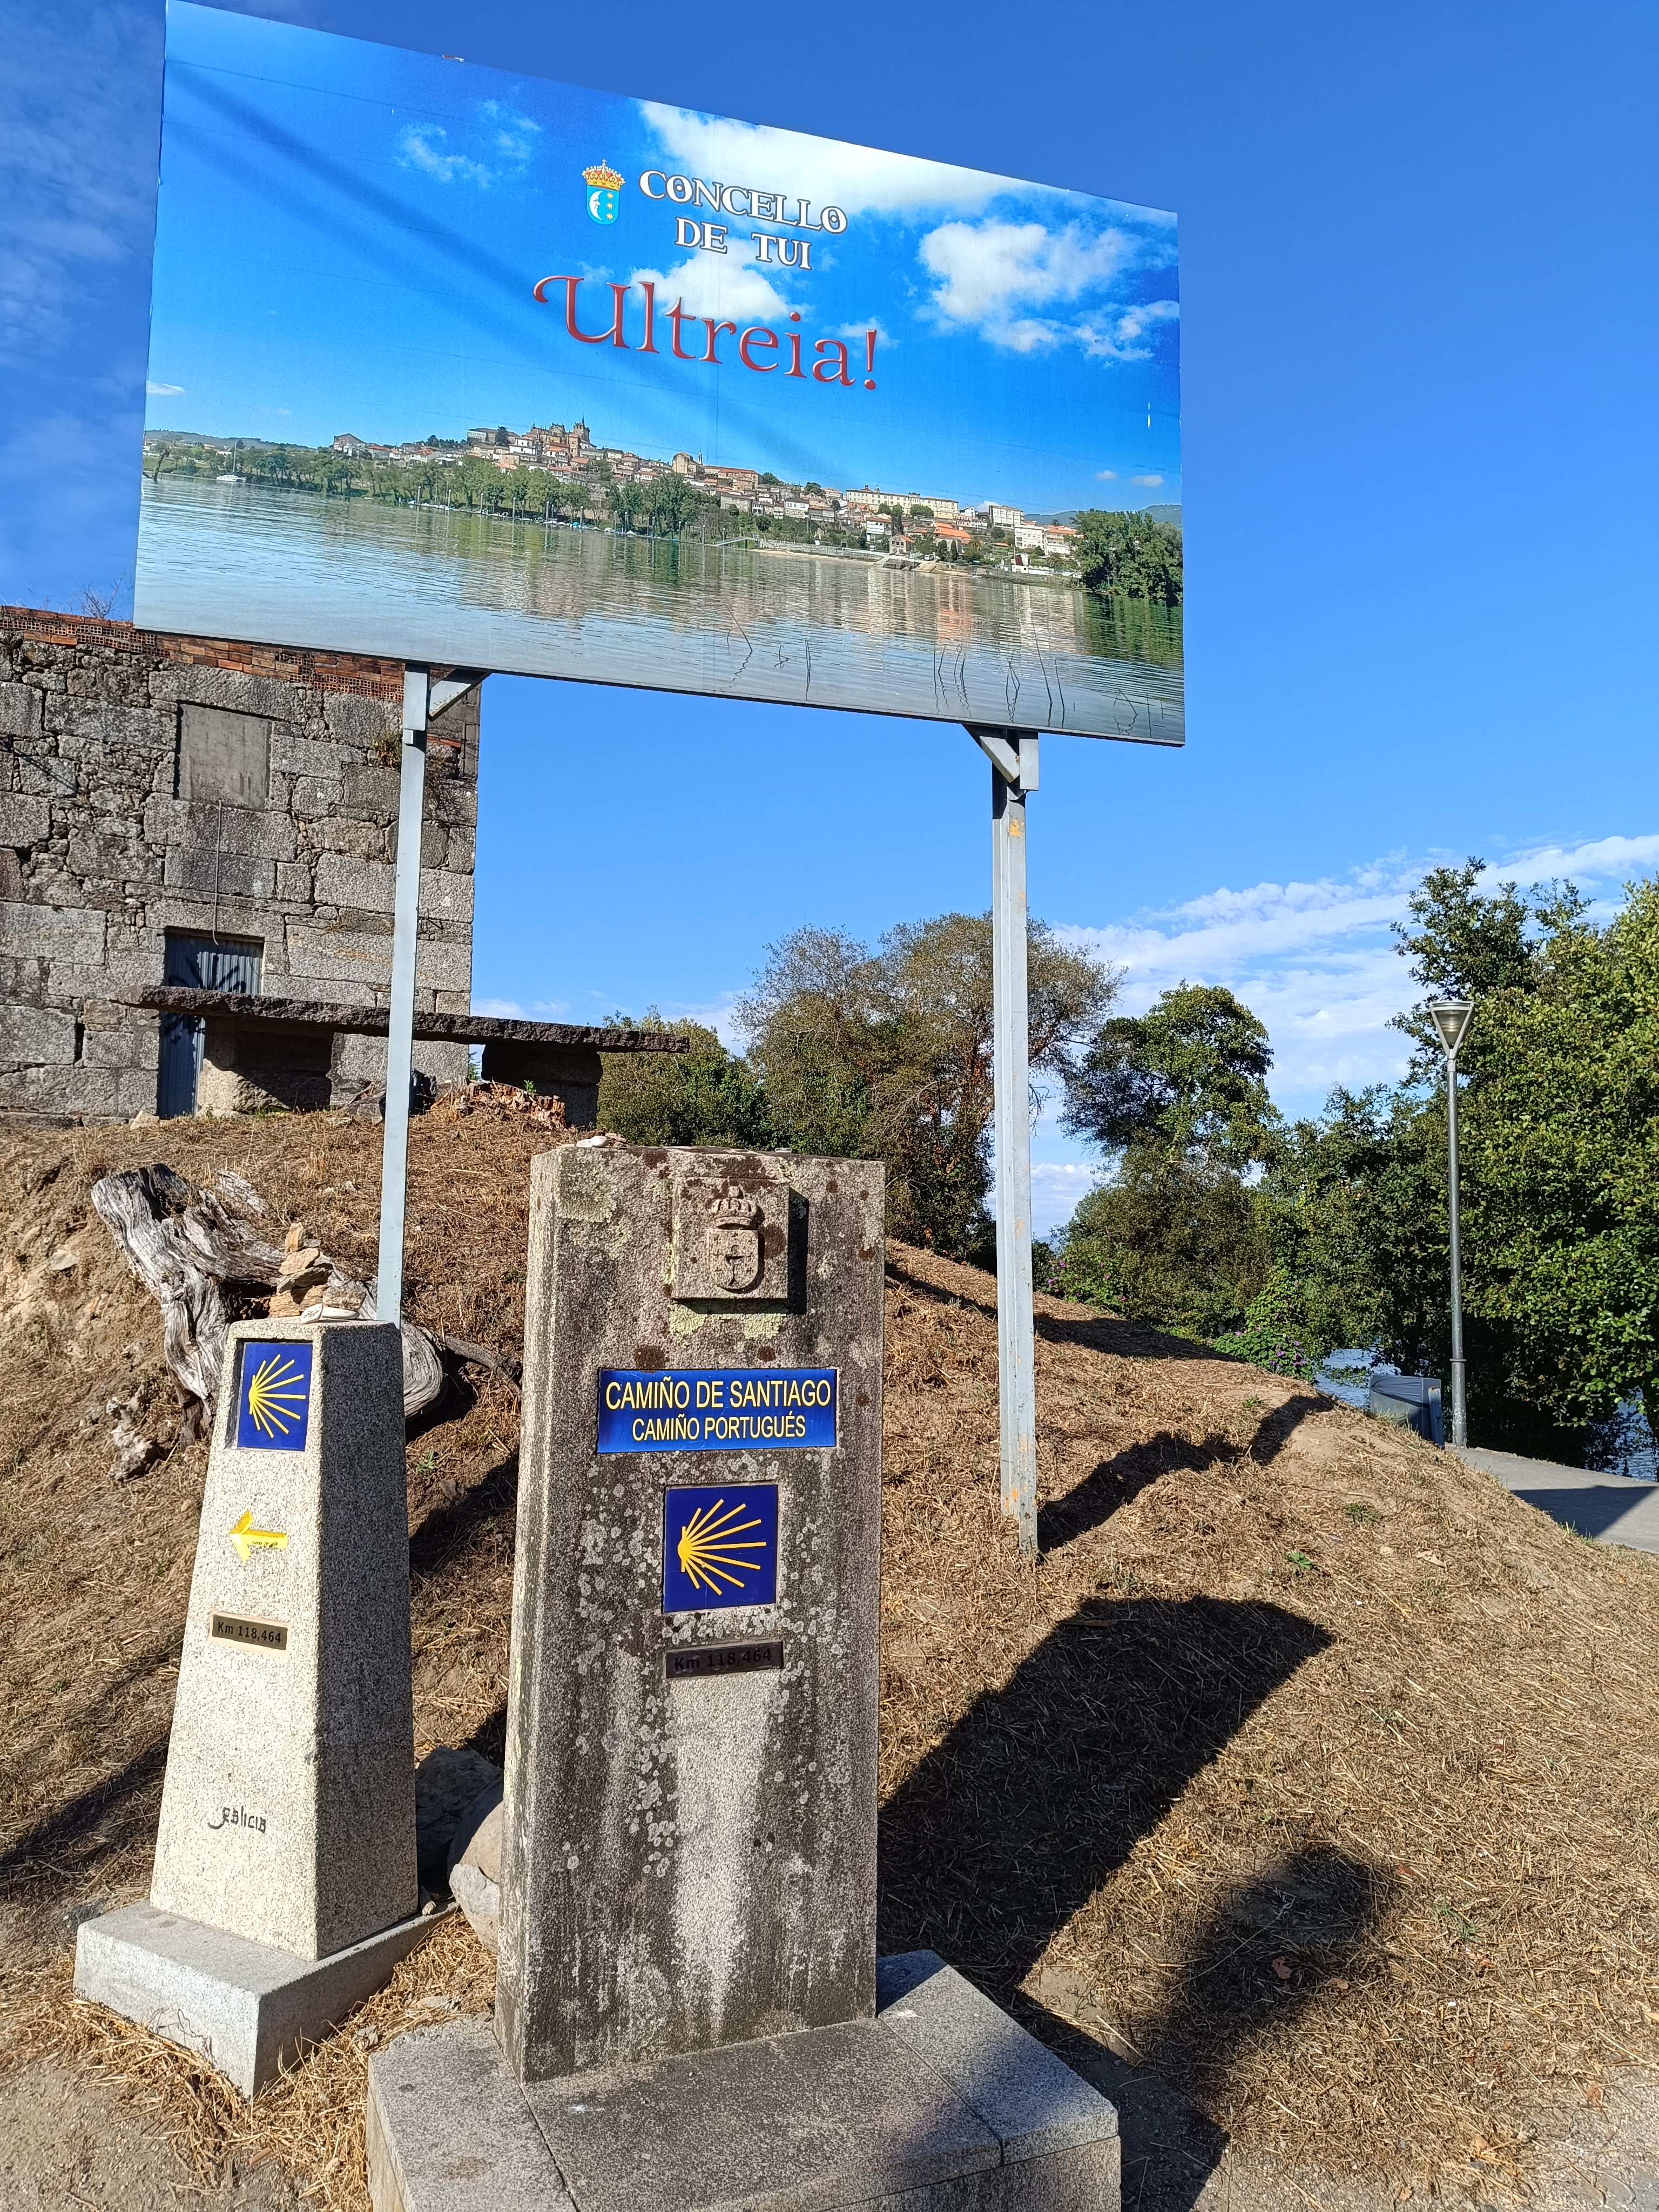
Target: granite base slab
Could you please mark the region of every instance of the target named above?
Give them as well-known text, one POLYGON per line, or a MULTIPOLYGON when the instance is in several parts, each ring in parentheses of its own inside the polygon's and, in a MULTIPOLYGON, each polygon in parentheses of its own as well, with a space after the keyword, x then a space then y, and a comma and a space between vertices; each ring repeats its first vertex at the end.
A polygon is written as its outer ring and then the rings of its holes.
POLYGON ((398 1962, 433 1933, 442 1914, 410 1918, 323 1959, 302 1960, 264 1943, 210 1928, 143 1902, 81 1923, 76 1938, 74 1991, 202 2056, 250 2100, 298 2055, 304 2044, 319 2039, 386 1982, 398 1962))
POLYGON ((375 2212, 829 2212, 855 2204, 889 2212, 1119 2212, 1119 2148, 1115 2109, 991 2002, 929 1952, 880 1963, 878 2017, 521 2087, 513 2077, 487 2021, 465 2021, 404 2036, 370 2060, 368 2097, 368 2182, 375 2212))

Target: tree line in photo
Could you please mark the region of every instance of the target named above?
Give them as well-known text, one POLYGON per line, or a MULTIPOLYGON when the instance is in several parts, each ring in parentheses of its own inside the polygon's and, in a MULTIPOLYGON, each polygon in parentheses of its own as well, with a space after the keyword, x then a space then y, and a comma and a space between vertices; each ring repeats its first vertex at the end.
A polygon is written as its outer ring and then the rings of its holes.
MULTIPOLYGON (((836 520, 723 508, 718 495, 667 470, 647 483, 618 477, 605 454, 595 455, 577 480, 533 466, 505 470, 447 440, 423 441, 459 458, 390 463, 369 455, 288 445, 250 445, 228 454, 220 447, 162 444, 145 454, 145 473, 155 482, 166 476, 211 481, 226 474, 273 488, 398 505, 417 501, 515 522, 583 523, 657 538, 729 543, 748 539, 864 550, 868 543, 862 516, 846 508, 836 520)), ((1097 598, 1176 607, 1182 599, 1182 532, 1140 514, 1089 510, 1076 515, 1076 545, 1066 555, 1040 556, 1046 565, 1067 568, 1097 598)), ((932 509, 890 504, 878 510, 927 556, 970 565, 999 565, 1009 558, 1012 532, 999 526, 967 544, 935 536, 932 509)), ((810 482, 790 489, 822 497, 823 487, 810 482)), ((768 471, 760 481, 775 487, 781 480, 768 471)))
MULTIPOLYGON (((1413 1054, 1401 1083, 1333 1091, 1320 1116, 1286 1121, 1267 1094, 1272 1054, 1263 1024, 1225 988, 1182 984, 1140 1017, 1113 1014, 1120 975, 1034 922, 1030 938, 1032 1074, 1060 1097, 1065 1126, 1099 1150, 1103 1174, 1059 1236, 1034 1254, 1036 1287, 1306 1378, 1340 1347, 1367 1347, 1407 1371, 1446 1376, 1450 1349, 1444 1063, 1425 1008, 1429 997, 1468 997, 1477 1007, 1460 1055, 1463 1279, 1471 1441, 1575 1463, 1633 1401, 1659 1426, 1659 883, 1632 885, 1611 922, 1593 924, 1572 887, 1480 890, 1481 863, 1432 871, 1413 896, 1399 947, 1425 997, 1400 1020, 1413 1054)), ((886 1162, 890 1233, 973 1264, 993 1267, 990 918, 951 914, 894 929, 873 949, 827 929, 803 928, 775 947, 738 1014, 746 1048, 736 1053, 701 1024, 665 1024, 692 1039, 685 1056, 617 1055, 605 1062, 600 1123, 632 1141, 776 1147, 886 1162)))

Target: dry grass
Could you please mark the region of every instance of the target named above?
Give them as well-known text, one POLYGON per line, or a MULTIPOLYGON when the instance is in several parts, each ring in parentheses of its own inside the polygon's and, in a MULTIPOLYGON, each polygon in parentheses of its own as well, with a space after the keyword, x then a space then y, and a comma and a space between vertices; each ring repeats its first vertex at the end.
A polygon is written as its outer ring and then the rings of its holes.
POLYGON ((317 2204, 366 2212, 364 2113, 367 2062, 373 2052, 404 2033, 494 2008, 495 1966, 458 1912, 446 1915, 428 1942, 400 1964, 388 1984, 249 2106, 208 2064, 99 2006, 76 2002, 70 1987, 73 1961, 64 1955, 42 1974, 10 2052, 17 2064, 45 2055, 95 2067, 118 2087, 131 2109, 166 2132, 181 2164, 202 2186, 211 2188, 229 2172, 234 2157, 245 2165, 273 2160, 317 2204))
MULTIPOLYGON (((1525 2185, 1537 2142, 1600 2099, 1612 2074, 1659 2059, 1657 1780, 1650 1715, 1659 1561, 1583 1542, 1417 1441, 1259 1372, 1038 1298, 1043 1564, 1023 1565, 997 1510, 994 1328, 987 1277, 895 1246, 890 1258, 885 1541, 882 1945, 935 1947, 1056 2040, 1080 2035, 1170 2075, 1243 2147, 1416 2190, 1525 2185)), ((362 2046, 424 2020, 489 2005, 489 1960, 453 1922, 343 2030, 249 2112, 190 2059, 69 1997, 58 1911, 76 1899, 141 1894, 147 1875, 203 1468, 193 1446, 136 1483, 110 1486, 103 1405, 135 1392, 156 1434, 167 1417, 155 1318, 87 1208, 94 1174, 163 1155, 193 1176, 231 1164, 342 1255, 371 1260, 379 1130, 317 1117, 11 1138, 0 1146, 0 1197, 11 1228, 0 1297, 0 1441, 8 1467, 0 1533, 0 1606, 15 1628, 0 1661, 10 1753, 0 1789, 0 1864, 13 2037, 22 2053, 52 2045, 110 2070, 168 2125, 198 2172, 265 2149, 324 2204, 360 2211, 362 2046)), ((418 1735, 500 1752, 511 1572, 517 1407, 493 1378, 410 1441, 418 1735)), ((505 1352, 519 1349, 529 1159, 547 1134, 484 1115, 414 1128, 410 1298, 416 1318, 505 1352)))

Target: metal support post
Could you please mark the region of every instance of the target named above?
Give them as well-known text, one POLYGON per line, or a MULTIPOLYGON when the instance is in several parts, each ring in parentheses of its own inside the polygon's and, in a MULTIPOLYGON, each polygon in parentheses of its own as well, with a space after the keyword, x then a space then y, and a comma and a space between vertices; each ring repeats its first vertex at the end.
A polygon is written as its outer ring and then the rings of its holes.
POLYGON ((1455 1448, 1468 1447, 1462 1302, 1457 1124, 1457 1056, 1475 1008, 1471 1000, 1449 999, 1429 1001, 1427 1010, 1440 1039, 1445 1058, 1448 1113, 1449 1194, 1451 1346, 1452 1443, 1455 1448))
POLYGON ((408 668, 404 678, 392 969, 387 1042, 380 1217, 375 1301, 378 1319, 402 1322, 402 1307, 408 1135, 412 1068, 412 1039, 428 725, 430 696, 428 670, 408 668))
POLYGON ((1446 1059, 1448 1109, 1451 1356, 1450 1362, 1452 1443, 1459 1449, 1467 1448, 1468 1436, 1462 1299, 1457 1112, 1458 1085, 1455 1054, 1449 1054, 1446 1059))
POLYGON ((1027 975, 1026 797, 1037 785, 1037 737, 971 729, 970 732, 992 762, 994 1114, 996 1139, 999 1364, 1002 1510, 1018 1521, 1020 1550, 1030 1557, 1037 1553, 1036 1484, 1030 1145, 1030 1096, 1027 975))

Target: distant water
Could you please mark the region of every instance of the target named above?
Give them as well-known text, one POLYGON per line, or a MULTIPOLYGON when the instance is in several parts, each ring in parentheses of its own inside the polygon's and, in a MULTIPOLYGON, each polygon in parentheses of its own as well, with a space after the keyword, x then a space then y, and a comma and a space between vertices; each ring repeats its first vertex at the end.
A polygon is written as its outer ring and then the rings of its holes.
MULTIPOLYGON (((263 487, 167 478, 143 483, 135 619, 161 629, 680 690, 1175 743, 1183 736, 1181 611, 1100 601, 1064 585, 981 576, 961 568, 901 569, 858 559, 645 538, 263 487)), ((729 516, 734 538, 748 519, 729 516)))

